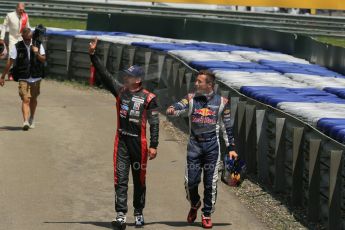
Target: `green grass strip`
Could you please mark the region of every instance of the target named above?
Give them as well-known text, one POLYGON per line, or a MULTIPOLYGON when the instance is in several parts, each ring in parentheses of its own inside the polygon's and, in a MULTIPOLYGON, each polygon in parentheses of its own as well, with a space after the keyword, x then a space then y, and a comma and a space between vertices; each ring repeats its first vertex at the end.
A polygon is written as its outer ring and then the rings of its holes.
POLYGON ((341 47, 345 47, 345 38, 341 38, 327 37, 316 37, 315 39, 318 41, 328 44, 341 47))

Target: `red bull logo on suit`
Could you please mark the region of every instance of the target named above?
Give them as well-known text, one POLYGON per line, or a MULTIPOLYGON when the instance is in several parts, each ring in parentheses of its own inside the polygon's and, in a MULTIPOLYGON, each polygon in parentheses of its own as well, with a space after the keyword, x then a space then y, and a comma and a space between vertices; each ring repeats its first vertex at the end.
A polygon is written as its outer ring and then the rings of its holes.
POLYGON ((192 117, 192 122, 198 123, 211 124, 215 124, 216 122, 216 111, 214 111, 208 108, 201 108, 203 109, 198 109, 194 110, 192 117))

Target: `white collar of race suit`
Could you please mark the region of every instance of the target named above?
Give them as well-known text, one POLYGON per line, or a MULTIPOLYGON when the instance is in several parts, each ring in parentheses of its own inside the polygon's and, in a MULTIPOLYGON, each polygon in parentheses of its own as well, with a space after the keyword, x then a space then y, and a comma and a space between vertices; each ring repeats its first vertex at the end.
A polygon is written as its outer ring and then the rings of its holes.
POLYGON ((195 96, 198 96, 207 98, 207 100, 208 100, 213 97, 215 93, 214 92, 214 91, 209 92, 211 93, 196 93, 195 96))

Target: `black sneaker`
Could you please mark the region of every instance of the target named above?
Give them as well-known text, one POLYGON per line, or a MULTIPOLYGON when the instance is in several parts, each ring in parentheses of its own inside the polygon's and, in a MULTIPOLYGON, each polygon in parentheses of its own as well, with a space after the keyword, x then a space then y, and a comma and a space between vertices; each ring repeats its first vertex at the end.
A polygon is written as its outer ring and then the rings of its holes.
POLYGON ((111 223, 112 225, 114 230, 125 230, 126 228, 126 216, 122 214, 118 214, 116 218, 114 220, 113 219, 111 223))

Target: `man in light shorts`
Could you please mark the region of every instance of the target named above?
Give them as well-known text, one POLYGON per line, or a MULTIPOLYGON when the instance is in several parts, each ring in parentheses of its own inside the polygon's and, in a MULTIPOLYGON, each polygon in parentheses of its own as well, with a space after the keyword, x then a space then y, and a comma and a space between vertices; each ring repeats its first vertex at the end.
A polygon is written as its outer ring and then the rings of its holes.
POLYGON ((30 128, 35 128, 34 117, 37 105, 37 98, 40 93, 40 84, 41 80, 44 76, 44 63, 46 59, 45 55, 45 51, 43 45, 39 43, 38 47, 32 45, 32 32, 30 28, 25 28, 22 33, 23 40, 15 44, 10 50, 10 58, 0 79, 0 85, 4 86, 5 82, 4 79, 10 68, 13 64, 13 74, 14 80, 19 82, 19 95, 22 101, 22 110, 24 123, 23 124, 23 130, 27 131, 30 128))

